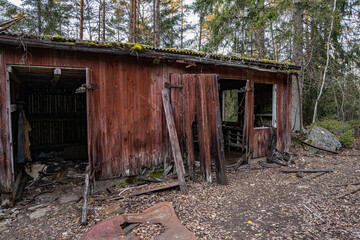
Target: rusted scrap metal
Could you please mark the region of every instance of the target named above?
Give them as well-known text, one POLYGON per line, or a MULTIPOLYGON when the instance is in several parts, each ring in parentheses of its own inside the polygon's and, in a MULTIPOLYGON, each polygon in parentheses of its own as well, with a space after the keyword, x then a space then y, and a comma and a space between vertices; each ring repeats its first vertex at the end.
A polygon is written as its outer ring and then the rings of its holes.
POLYGON ((183 194, 187 194, 188 192, 184 177, 184 169, 183 160, 181 154, 178 137, 176 131, 172 109, 170 103, 169 94, 168 90, 164 89, 163 91, 162 89, 162 96, 163 102, 166 118, 167 125, 170 137, 170 141, 173 155, 174 159, 180 187, 183 194))
POLYGON ((316 146, 301 140, 299 140, 300 142, 311 147, 324 151, 336 154, 338 154, 341 152, 334 151, 319 147, 316 146))
POLYGON ((134 233, 126 234, 120 226, 126 222, 129 223, 158 224, 162 224, 165 229, 165 231, 158 236, 159 240, 177 239, 188 240, 196 240, 194 233, 190 232, 186 227, 182 225, 177 217, 173 207, 171 203, 167 202, 163 202, 147 209, 143 213, 125 214, 121 215, 111 218, 105 220, 92 227, 88 232, 83 235, 82 240, 94 240, 117 239, 122 239, 137 240, 139 239, 134 233))

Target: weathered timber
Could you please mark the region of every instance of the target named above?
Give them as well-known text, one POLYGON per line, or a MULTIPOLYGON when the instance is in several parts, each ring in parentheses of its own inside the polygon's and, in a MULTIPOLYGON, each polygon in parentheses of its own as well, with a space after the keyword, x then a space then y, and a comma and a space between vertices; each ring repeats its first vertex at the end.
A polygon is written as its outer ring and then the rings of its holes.
POLYGON ((314 173, 310 175, 303 177, 303 181, 304 180, 307 181, 305 180, 310 180, 320 176, 327 173, 328 172, 317 172, 319 173, 314 173))
POLYGON ((188 192, 185 181, 184 176, 184 169, 183 160, 181 154, 179 143, 176 131, 175 126, 174 120, 170 103, 169 94, 168 90, 164 89, 162 91, 162 96, 165 113, 167 125, 170 137, 170 142, 174 159, 177 173, 179 182, 180 188, 183 194, 187 194, 188 192))
POLYGON ((319 147, 313 145, 308 143, 301 140, 299 140, 300 142, 311 147, 321 150, 332 153, 337 154, 341 153, 340 152, 334 151, 319 147))
POLYGON ((325 173, 329 172, 333 172, 333 169, 322 169, 324 170, 318 169, 288 169, 286 170, 282 170, 283 173, 296 173, 301 172, 308 173, 312 173, 325 172, 325 173))
POLYGON ((195 102, 195 106, 197 130, 198 138, 199 151, 200 161, 200 169, 204 179, 206 179, 205 170, 205 160, 206 156, 205 155, 206 150, 205 152, 203 133, 203 126, 202 121, 203 123, 203 117, 201 113, 201 104, 200 104, 202 100, 200 95, 199 92, 199 81, 195 77, 194 75, 195 89, 195 95, 196 99, 195 102))
POLYGON ((329 185, 329 187, 340 187, 345 186, 356 185, 360 185, 360 182, 356 182, 352 183, 347 183, 335 185, 329 185))
POLYGON ((152 192, 155 192, 164 190, 172 188, 179 186, 179 184, 181 189, 181 185, 178 183, 180 182, 174 182, 176 183, 167 184, 167 185, 154 188, 141 191, 136 193, 133 193, 129 196, 133 197, 131 196, 136 196, 152 192))
POLYGON ((82 225, 86 225, 87 223, 87 216, 88 202, 90 187, 90 182, 89 178, 90 178, 89 166, 86 167, 85 185, 83 200, 84 198, 84 204, 82 210, 81 226, 82 225))
MULTIPOLYGON (((215 126, 215 136, 212 137, 215 138, 215 144, 214 151, 215 157, 216 179, 217 183, 219 184, 223 184, 223 185, 227 184, 226 172, 225 161, 225 157, 223 145, 224 139, 223 141, 222 128, 219 101, 218 85, 217 76, 215 75, 211 75, 207 77, 209 77, 212 85, 211 86, 213 100, 213 104, 210 104, 210 106, 213 106, 215 126)), ((241 165, 243 161, 234 167, 236 167, 235 171, 240 165, 241 165)))
POLYGON ((360 187, 359 187, 357 188, 356 188, 345 193, 338 196, 337 199, 339 199, 351 194, 353 194, 359 191, 360 191, 360 187))
POLYGON ((232 166, 227 166, 228 170, 230 167, 230 170, 235 171, 244 163, 245 163, 245 162, 247 158, 246 153, 244 153, 235 164, 231 165, 232 166))
POLYGON ((267 164, 262 161, 261 162, 260 160, 259 165, 266 168, 279 168, 282 166, 277 164, 275 165, 267 164))
POLYGON ((199 142, 202 142, 200 151, 203 151, 204 157, 205 177, 207 182, 210 183, 212 182, 211 169, 210 143, 209 139, 210 135, 207 106, 206 95, 207 91, 206 86, 206 82, 202 81, 198 78, 197 80, 198 84, 198 94, 200 97, 200 101, 196 104, 198 105, 197 112, 201 116, 201 120, 198 124, 198 126, 202 129, 199 132, 198 139, 199 137, 199 142))
POLYGON ((192 126, 195 120, 195 82, 191 80, 193 80, 193 75, 183 75, 182 78, 184 86, 185 86, 184 91, 184 98, 185 96, 184 103, 186 107, 186 108, 184 116, 185 118, 185 125, 186 145, 186 149, 188 154, 188 158, 189 170, 190 180, 194 181, 195 179, 195 161, 194 152, 193 139, 192 126))

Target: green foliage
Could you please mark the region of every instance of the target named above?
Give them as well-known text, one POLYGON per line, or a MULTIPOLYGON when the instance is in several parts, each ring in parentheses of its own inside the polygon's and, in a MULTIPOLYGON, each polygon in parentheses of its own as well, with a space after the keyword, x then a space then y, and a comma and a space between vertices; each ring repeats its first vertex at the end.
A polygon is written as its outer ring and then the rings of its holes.
POLYGON ((344 132, 344 133, 340 135, 339 140, 341 142, 342 146, 346 148, 350 148, 354 143, 355 142, 355 138, 354 138, 352 129, 349 129, 344 132))
POLYGON ((314 124, 329 131, 339 137, 339 140, 343 147, 347 148, 351 147, 354 143, 355 140, 353 135, 354 123, 338 121, 339 120, 328 118, 327 117, 314 124))

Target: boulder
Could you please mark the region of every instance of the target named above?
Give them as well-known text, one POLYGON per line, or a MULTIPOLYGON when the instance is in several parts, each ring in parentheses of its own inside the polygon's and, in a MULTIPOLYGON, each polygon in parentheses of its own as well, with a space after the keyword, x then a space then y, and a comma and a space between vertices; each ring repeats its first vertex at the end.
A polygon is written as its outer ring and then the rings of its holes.
MULTIPOLYGON (((335 151, 339 151, 341 147, 341 144, 336 136, 327 130, 319 127, 318 126, 314 126, 311 131, 306 142, 307 142, 317 147, 320 147, 329 150, 335 151)), ((323 153, 324 151, 310 147, 309 146, 309 150, 313 153, 318 153, 322 152, 323 153)))

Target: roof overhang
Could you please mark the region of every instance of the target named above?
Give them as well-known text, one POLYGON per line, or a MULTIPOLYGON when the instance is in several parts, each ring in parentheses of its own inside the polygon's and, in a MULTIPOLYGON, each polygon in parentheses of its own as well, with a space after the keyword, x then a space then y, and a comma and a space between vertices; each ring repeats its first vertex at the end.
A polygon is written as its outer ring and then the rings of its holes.
POLYGON ((89 45, 77 44, 65 42, 57 42, 44 40, 25 38, 18 36, 0 35, 0 44, 13 45, 20 46, 26 49, 26 47, 53 49, 68 51, 74 51, 94 53, 100 53, 123 55, 128 55, 138 57, 165 59, 183 61, 187 63, 192 63, 217 66, 222 66, 252 70, 264 72, 287 74, 297 74, 301 67, 294 65, 277 64, 258 62, 255 61, 244 63, 227 58, 226 60, 218 59, 214 59, 202 56, 182 54, 178 52, 166 51, 159 49, 149 47, 144 51, 138 51, 131 49, 127 49, 113 48, 108 46, 104 47, 96 47, 89 45))

